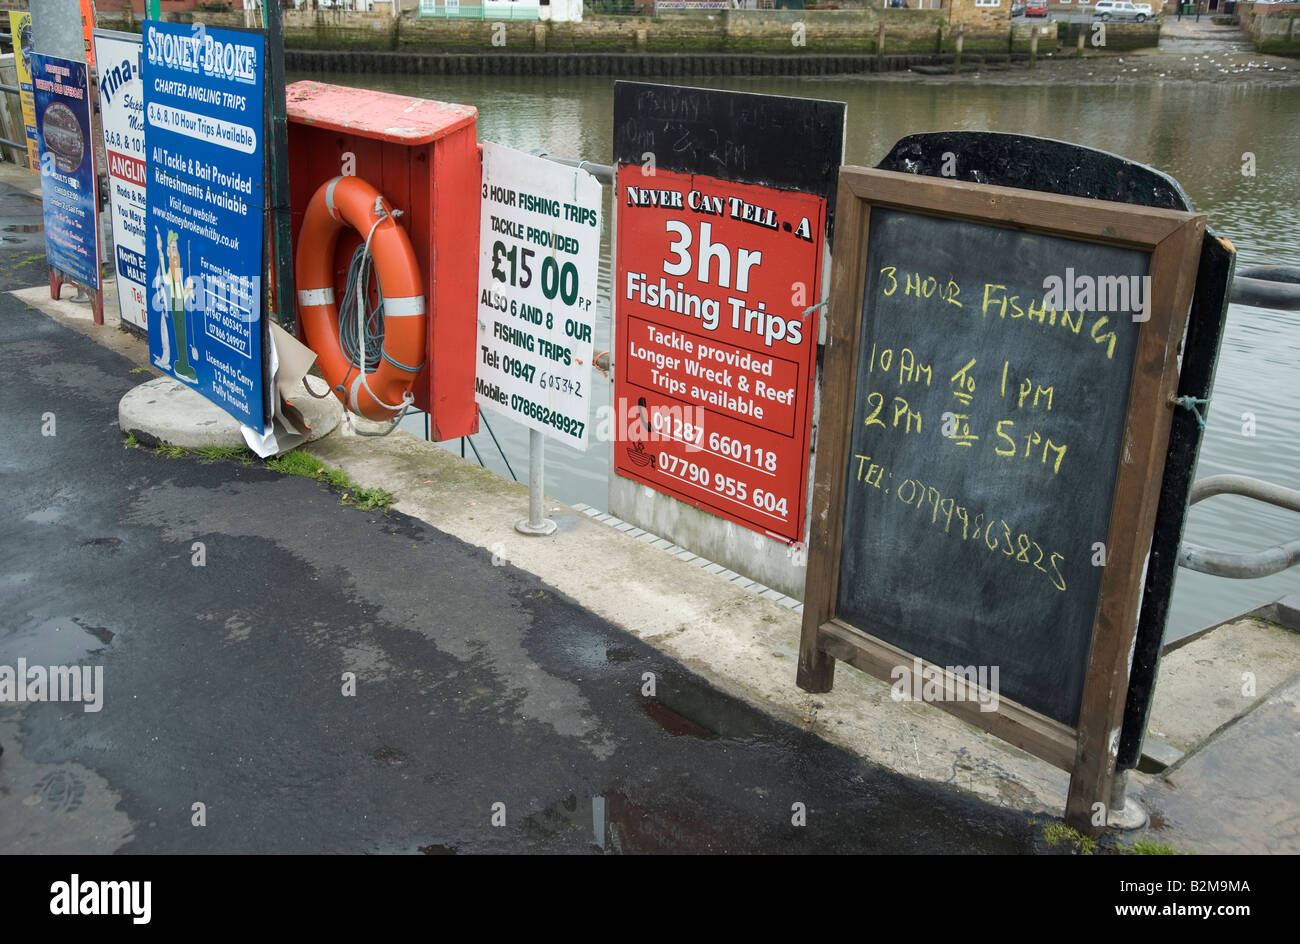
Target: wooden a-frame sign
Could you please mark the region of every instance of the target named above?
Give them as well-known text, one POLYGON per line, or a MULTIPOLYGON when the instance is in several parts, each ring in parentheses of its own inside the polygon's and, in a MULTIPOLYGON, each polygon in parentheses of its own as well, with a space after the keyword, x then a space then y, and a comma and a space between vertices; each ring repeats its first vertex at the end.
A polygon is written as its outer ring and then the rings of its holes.
POLYGON ((1195 283, 1205 220, 1202 215, 847 166, 840 173, 821 415, 797 683, 811 693, 831 690, 837 658, 881 679, 920 684, 915 672, 955 682, 945 659, 960 651, 971 664, 1007 659, 1001 695, 981 689, 972 699, 934 701, 937 706, 1071 773, 1066 822, 1094 834, 1108 810, 1146 558, 1154 524, 1178 376, 1178 355, 1195 283), (992 436, 994 412, 984 438, 964 452, 939 422, 966 408, 947 397, 951 365, 999 363, 1004 397, 992 401, 996 375, 959 392, 1011 411, 1007 375, 1024 359, 1046 380, 1058 377, 1056 401, 1032 414, 1023 391, 1020 408, 995 424, 998 434, 1047 422, 1077 438, 1073 452, 1039 454, 1040 432, 1025 435, 1026 456, 992 436), (1117 265, 1148 279, 1143 315, 1066 313, 1048 326, 1044 306, 1016 322, 998 302, 1019 282, 1041 294, 1047 258, 1062 271, 1107 273, 1117 265), (895 334, 912 344, 910 356, 927 363, 926 385, 896 388, 899 372, 884 376, 880 354, 895 334), (1055 534, 1054 573, 1014 547, 1029 543, 1043 559, 1055 534), (1103 540, 1104 565, 1087 556, 1103 540), (876 470, 873 490, 862 483, 867 468, 876 470), (902 495, 922 494, 917 513, 902 495), (990 509, 988 523, 973 517, 978 506, 990 509), (939 497, 948 488, 963 489, 961 499, 939 497), (1061 642, 1072 618, 1075 643, 1061 642), (880 457, 892 450, 896 468, 880 457), (1080 485, 1062 487, 1070 473, 1080 485))

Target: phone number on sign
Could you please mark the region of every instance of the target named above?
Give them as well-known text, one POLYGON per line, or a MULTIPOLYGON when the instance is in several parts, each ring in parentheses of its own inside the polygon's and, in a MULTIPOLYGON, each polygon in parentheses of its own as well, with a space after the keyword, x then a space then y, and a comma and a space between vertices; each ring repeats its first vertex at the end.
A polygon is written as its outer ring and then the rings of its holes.
POLYGON ((775 475, 777 467, 777 456, 775 452, 754 446, 737 438, 713 432, 708 433, 707 448, 704 444, 705 431, 703 425, 687 423, 680 418, 656 412, 651 415, 654 431, 694 448, 706 451, 725 459, 730 459, 753 470, 775 475))
POLYGON ((759 487, 751 490, 747 482, 719 473, 711 473, 707 467, 661 451, 658 456, 658 469, 669 476, 714 492, 737 503, 748 506, 784 521, 788 516, 788 500, 759 487))
POLYGON ((515 394, 511 396, 510 403, 511 409, 543 424, 551 426, 566 434, 581 438, 585 427, 585 422, 573 418, 535 403, 528 399, 515 394))

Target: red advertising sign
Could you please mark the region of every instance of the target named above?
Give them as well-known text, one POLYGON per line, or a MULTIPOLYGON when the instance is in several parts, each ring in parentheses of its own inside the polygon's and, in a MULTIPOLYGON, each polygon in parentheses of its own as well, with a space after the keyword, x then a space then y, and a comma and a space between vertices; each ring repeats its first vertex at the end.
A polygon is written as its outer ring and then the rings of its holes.
POLYGON ((640 165, 623 164, 618 171, 617 272, 613 291, 616 323, 615 402, 633 406, 636 418, 615 448, 615 472, 764 534, 797 544, 802 538, 819 313, 804 314, 820 300, 826 201, 820 196, 659 169, 648 176, 640 165))

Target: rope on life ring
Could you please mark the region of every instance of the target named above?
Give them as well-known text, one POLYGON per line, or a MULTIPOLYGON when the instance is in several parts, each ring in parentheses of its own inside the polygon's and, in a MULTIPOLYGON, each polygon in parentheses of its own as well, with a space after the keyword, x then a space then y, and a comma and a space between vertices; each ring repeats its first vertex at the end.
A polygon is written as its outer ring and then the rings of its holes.
MULTIPOLYGON (((352 412, 373 420, 392 420, 413 403, 412 385, 426 358, 427 321, 423 286, 416 257, 406 233, 394 218, 399 214, 374 187, 359 177, 337 177, 328 181, 315 192, 307 208, 298 242, 295 266, 299 314, 307 344, 316 354, 323 376, 338 399, 352 412), (334 291, 334 260, 339 234, 349 226, 365 239, 363 254, 373 258, 382 304, 373 312, 366 312, 367 290, 357 290, 355 343, 360 349, 350 354, 341 340, 340 317, 334 291), (378 358, 366 350, 366 337, 381 333, 383 341, 378 358)), ((353 317, 352 312, 343 312, 343 319, 353 317)))

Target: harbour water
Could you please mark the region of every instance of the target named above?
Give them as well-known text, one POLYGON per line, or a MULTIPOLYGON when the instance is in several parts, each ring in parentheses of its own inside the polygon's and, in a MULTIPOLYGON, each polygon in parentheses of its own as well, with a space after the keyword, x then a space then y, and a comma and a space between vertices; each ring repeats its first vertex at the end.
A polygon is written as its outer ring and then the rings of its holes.
MULTIPOLYGON (((1300 87, 1272 88, 1205 83, 1036 84, 1022 80, 991 84, 845 78, 731 78, 681 82, 744 91, 840 100, 849 103, 845 163, 874 166, 896 140, 910 133, 939 130, 993 130, 1058 138, 1117 153, 1163 170, 1178 180, 1213 228, 1237 246, 1239 268, 1262 263, 1300 265, 1300 151, 1300 87), (1253 158, 1254 176, 1242 171, 1253 158)), ((1294 488, 1300 487, 1300 314, 1232 305, 1222 348, 1215 391, 1197 477, 1233 472, 1294 488)), ((612 78, 433 77, 349 74, 314 78, 472 105, 479 109, 479 137, 517 148, 608 164, 612 145, 612 78)), ((1167 633, 1171 639, 1288 593, 1300 593, 1300 567, 1254 581, 1233 581, 1180 570, 1167 633)), ((1300 536, 1300 516, 1234 496, 1213 498, 1191 509, 1185 539, 1211 548, 1240 551, 1259 550, 1300 536)), ((609 444, 594 440, 586 453, 548 443, 546 492, 559 500, 605 508, 609 466, 609 444)), ((527 430, 490 413, 487 418, 516 475, 527 476, 527 430)), ((597 324, 596 351, 609 349, 609 222, 601 249, 600 303, 606 315, 597 324)), ((485 430, 473 442, 486 465, 506 475, 505 465, 485 430)), ((596 376, 594 409, 608 406, 612 385, 596 376)), ((423 417, 408 417, 410 431, 423 433, 423 417)), ((444 445, 460 452, 459 440, 444 445)))

